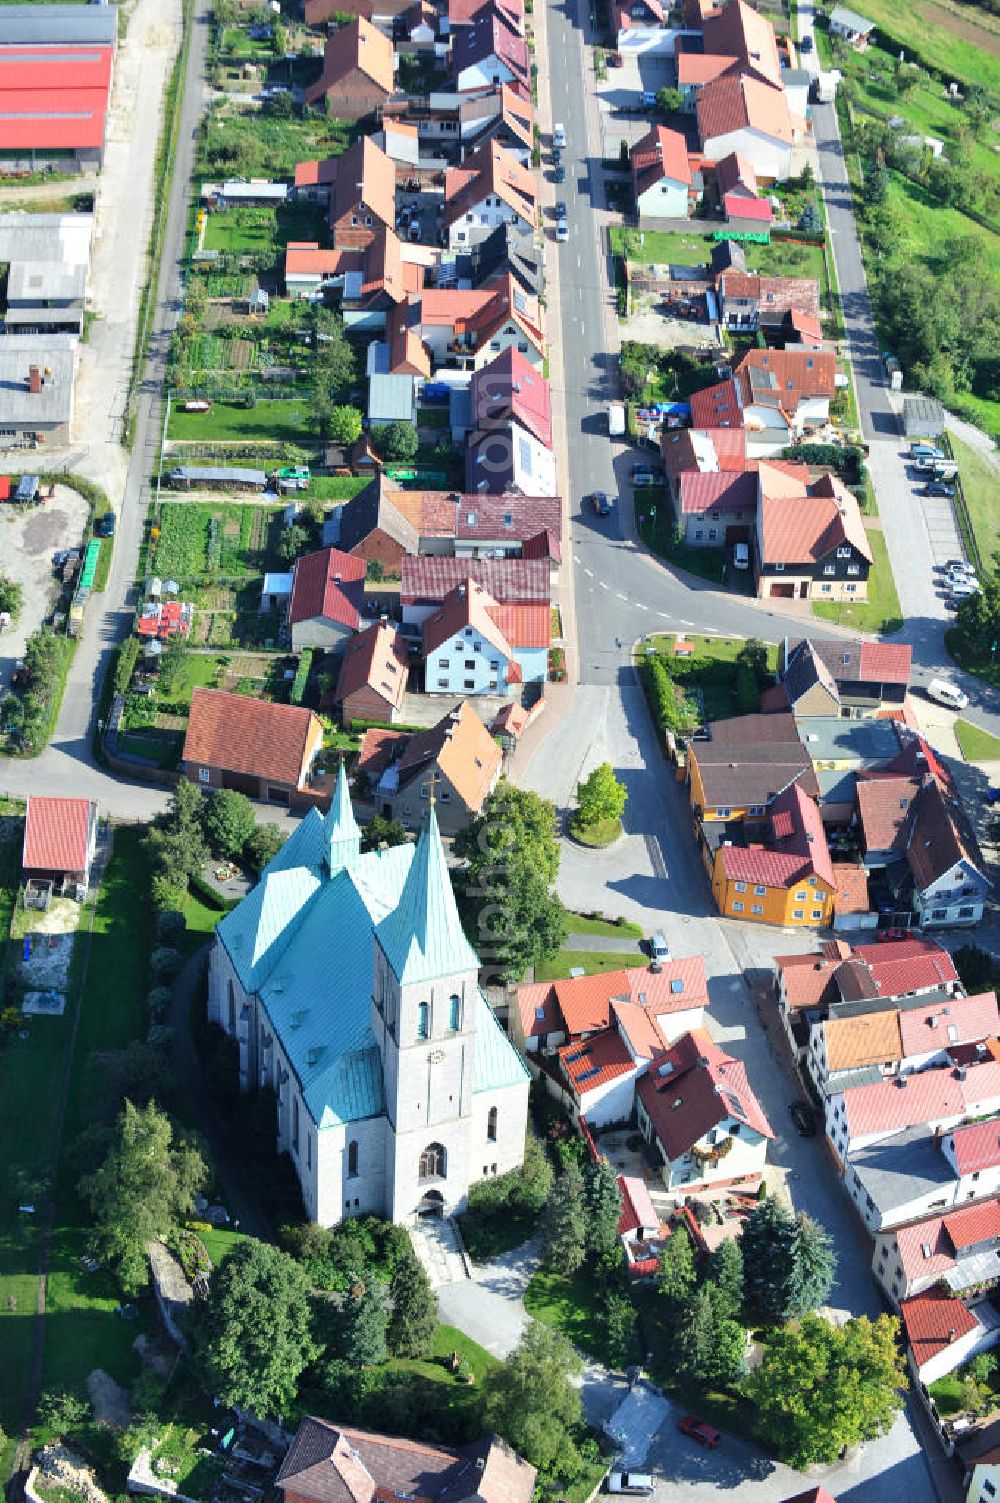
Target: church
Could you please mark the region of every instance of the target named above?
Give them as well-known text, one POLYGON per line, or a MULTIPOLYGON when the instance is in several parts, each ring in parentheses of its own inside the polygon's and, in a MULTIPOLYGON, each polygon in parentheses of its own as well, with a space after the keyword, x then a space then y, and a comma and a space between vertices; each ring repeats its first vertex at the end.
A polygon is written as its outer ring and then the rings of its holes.
POLYGON ((288 1152, 296 1169, 308 1217, 326 1226, 369 1212, 401 1223, 425 1213, 456 1213, 465 1208, 469 1183, 517 1168, 523 1160, 529 1078, 526 1067, 493 1013, 478 985, 478 959, 462 931, 432 799, 417 842, 364 854, 342 766, 328 815, 311 810, 263 872, 257 886, 218 925, 209 968, 208 1016, 238 1042, 241 1089, 272 1088, 277 1098, 277 1150, 288 1152))

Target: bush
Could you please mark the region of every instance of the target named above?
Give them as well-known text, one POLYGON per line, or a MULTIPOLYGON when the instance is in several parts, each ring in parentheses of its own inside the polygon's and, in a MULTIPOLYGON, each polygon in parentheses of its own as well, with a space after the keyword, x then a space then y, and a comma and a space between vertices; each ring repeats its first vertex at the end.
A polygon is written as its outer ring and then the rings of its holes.
POLYGON ((643 664, 643 681, 655 721, 662 732, 682 733, 692 729, 697 723, 697 717, 686 706, 679 703, 676 686, 662 658, 650 654, 643 664))
POLYGON ((147 998, 147 1007, 152 1018, 157 1019, 163 1016, 169 1003, 171 995, 171 989, 166 986, 155 986, 149 992, 147 998))
POLYGON ((179 951, 173 947, 160 945, 153 950, 150 959, 150 973, 155 982, 161 984, 172 979, 180 968, 182 958, 179 951))
POLYGON ((159 913, 156 923, 156 938, 159 943, 165 945, 174 945, 186 931, 186 921, 183 913, 176 910, 164 910, 159 913))
POLYGON ((301 705, 305 692, 313 659, 313 648, 305 648, 300 654, 295 675, 291 687, 289 695, 290 703, 294 705, 301 705))
POLYGON ((744 664, 739 664, 736 669, 735 686, 735 694, 738 714, 755 713, 759 708, 760 697, 756 677, 750 667, 744 664))

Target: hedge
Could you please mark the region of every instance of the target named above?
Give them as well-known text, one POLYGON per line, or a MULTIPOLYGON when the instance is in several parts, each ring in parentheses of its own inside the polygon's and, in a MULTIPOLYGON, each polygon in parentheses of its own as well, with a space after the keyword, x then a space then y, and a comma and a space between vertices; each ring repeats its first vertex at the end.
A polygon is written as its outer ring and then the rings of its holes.
POLYGON ((291 686, 289 698, 292 705, 301 705, 305 692, 313 659, 313 648, 306 647, 301 651, 295 675, 291 686))

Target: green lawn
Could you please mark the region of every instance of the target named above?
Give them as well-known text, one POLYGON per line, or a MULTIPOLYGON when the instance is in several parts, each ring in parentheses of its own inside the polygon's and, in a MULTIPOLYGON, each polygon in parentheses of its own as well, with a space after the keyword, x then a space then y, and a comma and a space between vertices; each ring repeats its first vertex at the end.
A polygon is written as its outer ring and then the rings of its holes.
MULTIPOLYGON (((658 634, 649 639, 659 652, 671 677, 683 690, 686 698, 695 703, 697 715, 710 722, 757 709, 757 698, 752 681, 748 686, 751 696, 749 700, 741 698, 740 678, 735 661, 744 643, 743 639, 710 637, 699 635, 684 639, 693 645, 694 650, 689 656, 676 656, 674 652, 674 636, 658 634)), ((776 673, 778 649, 774 644, 766 644, 768 674, 776 673)))
POLYGON ((935 261, 940 257, 942 243, 950 238, 970 237, 976 241, 983 259, 983 274, 1000 279, 1000 238, 955 208, 944 205, 920 186, 891 169, 888 173, 886 202, 898 213, 901 230, 895 257, 901 264, 913 259, 935 261))
MULTIPOLYGON (((682 640, 693 645, 695 650, 690 658, 674 658, 674 645, 677 635, 656 633, 646 639, 656 650, 678 665, 706 660, 728 663, 734 663, 745 644, 745 638, 713 636, 697 634, 685 634, 682 640)), ((776 674, 778 663, 778 645, 766 644, 768 670, 776 674)))
POLYGON ((884 537, 880 530, 869 528, 866 533, 875 559, 868 580, 868 601, 853 603, 835 603, 813 602, 813 611, 817 618, 871 633, 891 633, 899 630, 903 624, 899 602, 884 537))
MULTIPOLYGON (((970 651, 958 627, 950 627, 945 634, 945 648, 956 664, 967 671, 974 673, 985 681, 1000 689, 1000 663, 992 656, 988 657, 970 651)), ((988 654, 990 644, 986 643, 985 648, 988 654)))
POLYGON ((700 548, 677 541, 675 518, 664 487, 646 487, 636 498, 636 527, 642 542, 654 553, 676 568, 721 586, 724 577, 725 549, 700 548))
POLYGON ((969 721, 959 718, 954 723, 955 734, 964 757, 968 762, 991 761, 1000 759, 1000 738, 975 726, 969 721))
POLYGON ((962 489, 972 528, 982 559, 988 562, 1000 545, 1000 475, 981 453, 948 432, 953 455, 959 466, 962 489))
POLYGON ((567 911, 567 933, 598 935, 609 937, 627 937, 642 938, 643 931, 640 925, 624 920, 617 922, 591 916, 587 916, 567 911))
POLYGON ((606 971, 643 966, 648 963, 646 958, 634 950, 629 952, 595 952, 564 949, 552 957, 541 962, 535 968, 535 981, 542 981, 562 979, 568 977, 571 969, 582 968, 587 976, 606 971))
MULTIPOLYGON (((710 235, 634 230, 616 226, 610 230, 610 246, 613 254, 624 255, 641 265, 658 264, 701 265, 709 260, 714 243, 710 235)), ((822 247, 806 245, 784 240, 773 240, 770 245, 748 243, 745 247, 748 266, 752 271, 772 275, 815 277, 819 280, 822 294, 826 292, 827 282, 822 247)))
POLYGON ((542 1268, 534 1274, 525 1292, 524 1303, 529 1313, 543 1323, 561 1332, 581 1351, 610 1367, 614 1366, 609 1357, 604 1329, 599 1314, 599 1304, 595 1297, 594 1279, 591 1271, 585 1267, 570 1276, 542 1268))
POLYGON ((209 413, 186 412, 172 406, 166 438, 181 441, 191 440, 207 443, 229 441, 260 441, 304 445, 313 444, 315 437, 308 401, 304 398, 274 399, 259 399, 253 409, 216 401, 209 413))
POLYGON ((277 563, 276 548, 281 526, 282 507, 232 501, 212 502, 166 502, 161 505, 158 521, 161 536, 151 545, 149 567, 162 576, 184 580, 203 577, 229 578, 260 573, 277 563))
POLYGON ((277 208, 257 207, 241 207, 207 214, 203 244, 204 249, 231 253, 257 255, 273 252, 275 259, 289 241, 323 241, 326 229, 326 217, 321 206, 303 201, 288 203, 277 208))
POLYGON ((370 477, 315 476, 311 479, 307 495, 311 498, 344 501, 351 499, 370 483, 370 477))
POLYGON ((604 848, 615 842, 622 835, 622 823, 620 819, 601 820, 593 824, 583 824, 577 817, 570 821, 570 831, 572 838, 582 845, 593 848, 604 848))
POLYGON ((933 68, 943 70, 957 81, 976 83, 995 92, 1000 92, 1000 33, 997 19, 984 10, 954 3, 950 0, 873 0, 864 12, 897 46, 905 49, 908 58, 916 58, 933 68))

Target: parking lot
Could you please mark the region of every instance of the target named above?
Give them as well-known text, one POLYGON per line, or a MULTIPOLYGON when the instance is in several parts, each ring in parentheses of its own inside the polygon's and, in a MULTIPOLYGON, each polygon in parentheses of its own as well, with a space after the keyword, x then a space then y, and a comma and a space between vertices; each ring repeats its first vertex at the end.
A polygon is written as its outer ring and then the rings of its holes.
POLYGON ((88 502, 75 491, 63 486, 56 486, 54 498, 31 507, 20 507, 10 503, 0 503, 0 572, 22 585, 25 594, 20 618, 8 629, 0 633, 0 684, 7 688, 15 662, 23 655, 25 641, 36 631, 51 612, 59 594, 60 586, 51 564, 54 551, 74 548, 81 545, 89 512, 88 502))

